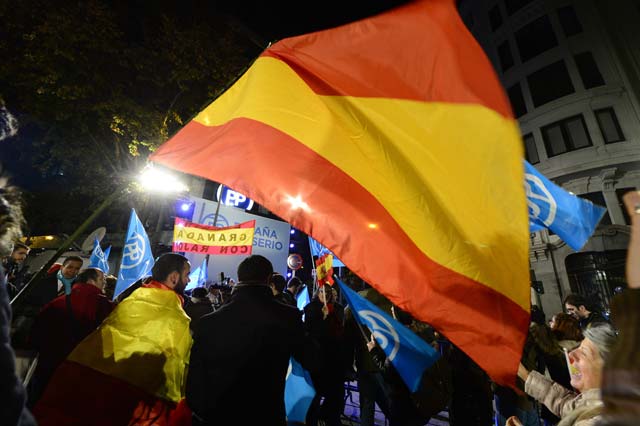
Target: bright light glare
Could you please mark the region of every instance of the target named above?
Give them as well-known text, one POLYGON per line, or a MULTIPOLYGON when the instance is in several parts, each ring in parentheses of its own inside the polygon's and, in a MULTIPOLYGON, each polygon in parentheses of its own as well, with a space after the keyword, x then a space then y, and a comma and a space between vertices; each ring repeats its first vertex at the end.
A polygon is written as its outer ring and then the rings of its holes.
POLYGON ((188 191, 188 187, 178 180, 174 175, 155 168, 148 168, 143 171, 139 177, 139 182, 144 189, 153 192, 176 193, 188 191))
POLYGON ((295 230, 293 229, 292 230, 291 228, 290 233, 292 236, 295 232, 295 230))
POLYGON ((368 227, 371 229, 377 229, 378 225, 377 227, 377 224, 371 223, 367 225, 369 226, 368 227))
POLYGON ((49 235, 44 237, 46 241, 47 240, 53 240, 54 238, 53 236, 49 235))
POLYGON ((188 211, 190 207, 190 204, 186 203, 182 203, 181 206, 181 210, 184 212, 188 211))
POLYGON ((287 199, 286 201, 291 204, 291 208, 295 210, 296 209, 301 209, 307 211, 311 210, 310 209, 309 205, 305 202, 303 201, 299 195, 295 197, 289 196, 287 194, 287 199))
POLYGON ((288 246, 291 248, 294 248, 295 244, 294 246, 294 243, 292 243, 288 246))

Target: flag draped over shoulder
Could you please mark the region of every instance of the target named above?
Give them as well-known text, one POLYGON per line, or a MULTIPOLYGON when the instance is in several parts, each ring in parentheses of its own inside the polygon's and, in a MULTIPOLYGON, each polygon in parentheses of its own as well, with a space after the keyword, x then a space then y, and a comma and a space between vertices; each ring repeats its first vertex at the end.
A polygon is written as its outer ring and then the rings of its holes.
POLYGON ((36 406, 35 413, 40 424, 128 424, 132 418, 137 418, 142 425, 145 416, 157 416, 167 419, 178 402, 183 398, 186 373, 192 341, 189 329, 189 319, 182 309, 180 300, 174 292, 166 289, 141 287, 121 302, 100 327, 81 342, 58 369, 51 380, 43 397, 36 406))
POLYGON ((327 247, 360 277, 369 282, 396 305, 437 328, 481 365, 500 384, 513 384, 529 322, 528 223, 523 181, 522 142, 509 103, 487 58, 459 18, 453 0, 424 0, 413 2, 383 14, 337 28, 282 40, 269 47, 234 85, 152 155, 151 159, 174 169, 219 181, 247 195, 327 247))

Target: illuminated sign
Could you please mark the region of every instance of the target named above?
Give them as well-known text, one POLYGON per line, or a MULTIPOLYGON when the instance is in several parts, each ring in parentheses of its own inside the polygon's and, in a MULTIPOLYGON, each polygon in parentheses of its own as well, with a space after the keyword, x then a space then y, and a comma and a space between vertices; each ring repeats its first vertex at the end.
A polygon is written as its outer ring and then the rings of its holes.
POLYGON ((226 186, 221 184, 218 188, 217 193, 217 198, 222 204, 246 210, 250 210, 253 206, 254 202, 246 196, 238 192, 234 191, 226 186))

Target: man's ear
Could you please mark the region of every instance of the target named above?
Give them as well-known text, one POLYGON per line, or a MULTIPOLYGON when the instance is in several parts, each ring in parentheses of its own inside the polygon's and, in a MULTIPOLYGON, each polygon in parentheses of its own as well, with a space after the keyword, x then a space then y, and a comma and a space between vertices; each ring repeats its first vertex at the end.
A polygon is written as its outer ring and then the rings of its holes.
POLYGON ((174 271, 170 273, 169 273, 167 277, 167 280, 168 282, 172 287, 176 285, 177 284, 180 277, 180 273, 178 271, 174 271))

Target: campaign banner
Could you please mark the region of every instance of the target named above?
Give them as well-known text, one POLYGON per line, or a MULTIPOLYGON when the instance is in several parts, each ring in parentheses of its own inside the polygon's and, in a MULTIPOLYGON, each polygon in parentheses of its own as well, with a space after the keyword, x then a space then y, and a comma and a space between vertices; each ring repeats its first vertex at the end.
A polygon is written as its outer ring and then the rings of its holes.
MULTIPOLYGON (((289 254, 290 233, 291 227, 287 222, 267 218, 249 213, 242 209, 222 204, 219 209, 215 225, 219 227, 228 227, 255 219, 255 228, 252 247, 252 254, 264 256, 272 262, 275 271, 285 276, 287 272, 287 258, 289 254)), ((217 256, 211 255, 208 267, 208 275, 210 280, 218 282, 222 281, 222 276, 236 280, 236 273, 238 265, 246 256, 217 256)), ((217 206, 217 202, 190 196, 189 200, 195 203, 191 222, 203 225, 213 226, 217 206)), ((206 254, 186 252, 185 256, 191 261, 192 265, 200 265, 206 254)))
POLYGON ((188 252, 213 255, 250 255, 252 251, 253 240, 256 221, 252 220, 235 225, 224 227, 216 227, 193 223, 181 218, 176 217, 174 228, 173 252, 188 252))

